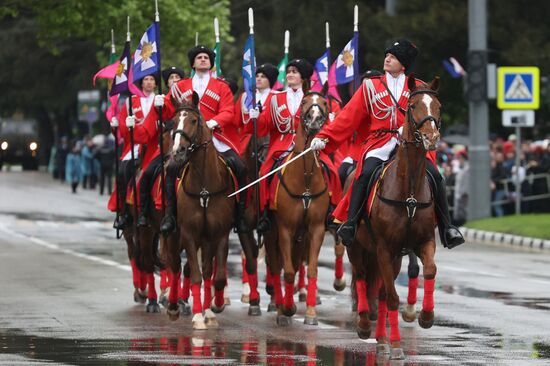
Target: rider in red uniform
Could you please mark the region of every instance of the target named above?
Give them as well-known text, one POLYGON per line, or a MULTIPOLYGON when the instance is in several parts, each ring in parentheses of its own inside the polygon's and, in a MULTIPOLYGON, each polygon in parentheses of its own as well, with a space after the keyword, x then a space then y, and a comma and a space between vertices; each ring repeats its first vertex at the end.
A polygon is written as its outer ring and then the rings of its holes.
MULTIPOLYGON (((333 151, 357 130, 356 144, 362 146, 353 185, 348 193, 352 197, 341 201, 334 213, 335 218, 345 221, 337 231, 346 246, 350 246, 354 239, 361 214, 369 180, 376 167, 389 159, 391 153, 399 143, 397 134, 389 131, 399 129, 405 121, 405 112, 410 95, 407 85, 407 76, 418 53, 417 47, 407 40, 401 39, 393 43, 385 52, 384 69, 385 75, 364 80, 362 85, 333 123, 323 127, 311 144, 313 150, 333 151)), ((432 162, 427 164, 427 169, 436 187, 434 191, 438 224, 443 245, 448 248, 452 248, 463 243, 464 239, 456 227, 452 226, 449 215, 444 182, 435 164, 435 152, 429 152, 426 157, 432 162)))

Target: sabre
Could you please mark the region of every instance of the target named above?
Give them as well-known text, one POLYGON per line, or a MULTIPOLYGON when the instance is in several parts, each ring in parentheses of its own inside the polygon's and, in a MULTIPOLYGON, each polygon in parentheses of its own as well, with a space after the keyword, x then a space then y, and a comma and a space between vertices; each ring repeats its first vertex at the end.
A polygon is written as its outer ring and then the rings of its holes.
POLYGON ((310 147, 305 150, 291 159, 272 171, 253 182, 249 184, 235 192, 229 195, 228 198, 232 197, 241 192, 256 184, 261 181, 279 171, 293 162, 307 153, 313 150, 312 149, 311 147, 310 147))

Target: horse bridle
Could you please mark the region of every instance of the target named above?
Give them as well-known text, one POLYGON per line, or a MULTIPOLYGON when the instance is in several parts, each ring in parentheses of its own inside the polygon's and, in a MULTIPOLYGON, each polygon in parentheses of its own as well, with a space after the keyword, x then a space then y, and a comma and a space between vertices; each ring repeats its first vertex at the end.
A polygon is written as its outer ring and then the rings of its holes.
MULTIPOLYGON (((424 125, 423 124, 429 121, 433 121, 436 125, 437 129, 440 130, 441 126, 441 117, 437 118, 431 115, 428 115, 418 122, 414 118, 412 111, 412 104, 409 103, 406 113, 407 120, 413 128, 414 141, 410 141, 403 139, 404 143, 411 143, 418 146, 422 143, 422 137, 420 132, 420 128, 424 125)), ((420 94, 429 94, 438 97, 437 91, 430 89, 419 89, 412 92, 409 97, 409 101, 414 96, 420 94)))
MULTIPOLYGON (((324 125, 328 117, 328 111, 321 107, 322 106, 318 103, 312 103, 306 110, 301 112, 300 117, 300 121, 305 121, 305 118, 309 113, 313 107, 317 106, 319 109, 321 113, 321 117, 324 125)), ((316 95, 324 99, 325 99, 325 96, 318 92, 314 92, 310 91, 305 94, 302 101, 301 106, 303 106, 304 102, 304 98, 311 95, 316 95)), ((306 124, 302 124, 305 130, 308 137, 309 139, 309 131, 306 124)), ((307 144, 307 139, 306 141, 306 146, 307 144)))
POLYGON ((189 107, 182 107, 184 108, 179 108, 177 112, 184 111, 189 111, 194 113, 198 115, 198 119, 197 124, 198 128, 194 135, 191 137, 185 133, 182 129, 177 129, 172 132, 172 139, 174 139, 177 134, 180 134, 184 139, 188 141, 190 145, 184 149, 191 153, 192 153, 200 148, 204 147, 213 141, 210 139, 197 144, 197 140, 200 140, 202 137, 202 124, 203 120, 201 115, 198 109, 189 107))

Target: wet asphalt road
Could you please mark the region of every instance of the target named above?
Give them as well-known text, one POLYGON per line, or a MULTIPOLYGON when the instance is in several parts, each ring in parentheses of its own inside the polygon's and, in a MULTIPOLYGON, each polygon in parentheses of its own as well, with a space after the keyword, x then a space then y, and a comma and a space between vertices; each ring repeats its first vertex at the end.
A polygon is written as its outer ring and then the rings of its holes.
MULTIPOLYGON (((321 266, 318 280, 322 304, 318 306, 319 326, 303 325, 305 305, 300 303, 293 324, 286 328, 276 327, 273 313, 266 313, 267 297, 264 290, 262 262, 260 280, 263 315, 255 318, 247 317, 247 305, 241 303, 239 243, 231 239, 229 294, 232 303, 218 317, 220 328, 193 332, 189 316, 171 322, 165 313, 147 314, 143 305, 133 303, 131 276, 124 241, 115 240, 111 227, 112 215, 104 209, 106 198, 88 190, 72 195, 68 186, 59 184, 43 173, 0 172, 0 337, 0 365, 209 365, 213 364, 332 365, 495 365, 550 364, 550 254, 484 246, 472 242, 450 251, 439 247, 436 257, 438 268, 435 296, 436 321, 433 328, 426 330, 413 323, 400 322, 405 361, 391 361, 376 358, 374 340, 360 341, 354 330, 355 315, 351 311, 349 288, 340 294, 332 288, 334 258, 331 238, 327 237, 321 255, 321 266)), ((406 299, 406 272, 398 278, 398 291, 402 300, 406 299)))

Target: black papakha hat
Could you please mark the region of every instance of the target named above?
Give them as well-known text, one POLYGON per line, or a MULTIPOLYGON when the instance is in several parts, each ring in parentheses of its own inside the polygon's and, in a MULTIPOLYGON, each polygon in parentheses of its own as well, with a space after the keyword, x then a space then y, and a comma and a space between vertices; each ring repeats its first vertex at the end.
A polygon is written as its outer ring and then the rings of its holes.
POLYGON ((189 61, 191 68, 193 68, 194 62, 195 59, 198 54, 202 53, 206 53, 209 57, 211 64, 211 68, 214 66, 216 54, 215 55, 214 51, 207 47, 202 45, 198 45, 188 50, 188 55, 189 61))
POLYGON ((405 73, 408 74, 412 67, 417 56, 419 52, 418 48, 414 44, 409 41, 405 39, 398 39, 389 47, 385 50, 385 54, 390 53, 395 56, 404 67, 405 69, 405 73))
POLYGON ((183 70, 179 68, 174 66, 170 66, 162 71, 162 77, 166 85, 168 84, 168 80, 171 74, 176 74, 183 78, 185 77, 185 74, 183 70))
POLYGON ((265 63, 261 65, 256 69, 256 75, 259 73, 263 73, 267 78, 269 80, 270 88, 273 88, 274 84, 276 83, 279 72, 277 68, 277 67, 270 63, 265 63))
POLYGON ((294 59, 289 62, 286 67, 286 71, 291 66, 293 66, 297 68, 302 78, 303 79, 307 79, 308 81, 311 77, 313 73, 313 67, 307 60, 298 58, 300 59, 294 59))

